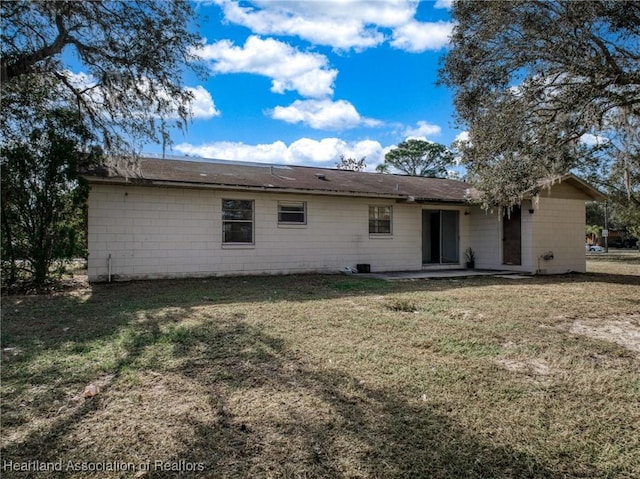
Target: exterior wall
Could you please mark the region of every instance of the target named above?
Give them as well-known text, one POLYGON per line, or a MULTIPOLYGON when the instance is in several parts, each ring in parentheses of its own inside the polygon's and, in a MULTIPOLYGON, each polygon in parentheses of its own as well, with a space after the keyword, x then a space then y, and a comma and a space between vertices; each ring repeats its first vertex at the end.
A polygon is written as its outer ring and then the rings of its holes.
POLYGON ((498 208, 486 211, 479 207, 475 206, 471 208, 469 218, 471 235, 470 244, 476 254, 476 268, 482 269, 505 270, 534 273, 536 268, 531 253, 533 246, 532 240, 533 222, 533 215, 529 214, 526 201, 522 208, 521 221, 521 265, 503 265, 502 236, 502 210, 498 208))
POLYGON ((544 274, 558 274, 570 272, 584 272, 586 267, 584 246, 585 204, 584 196, 578 194, 576 199, 572 199, 574 189, 565 185, 557 185, 552 190, 555 196, 555 188, 560 186, 570 188, 561 195, 569 198, 552 197, 546 193, 541 194, 537 202, 524 201, 522 207, 522 266, 504 265, 502 261, 502 222, 498 209, 487 212, 478 207, 471 208, 470 227, 472 233, 470 243, 476 254, 476 267, 482 269, 508 270, 544 274), (553 253, 553 259, 542 259, 549 252, 553 253), (534 210, 532 215, 528 210, 533 206, 534 210))
POLYGON ((539 195, 542 198, 559 198, 565 199, 580 200, 583 202, 587 200, 584 193, 579 190, 566 182, 558 183, 553 185, 549 188, 543 188, 539 195))
POLYGON ((108 258, 110 254, 112 279, 210 276, 214 275, 313 272, 336 272, 347 266, 355 267, 357 263, 369 263, 372 271, 421 270, 421 206, 414 204, 399 204, 392 200, 361 198, 194 189, 93 184, 89 198, 89 280, 106 280, 108 276, 108 258), (223 198, 254 200, 254 245, 231 245, 222 243, 221 207, 223 198), (368 207, 375 204, 393 206, 393 235, 377 237, 368 233, 368 207), (277 226, 277 205, 279 201, 307 201, 307 225, 277 226))
POLYGON ((372 272, 421 270, 422 266, 422 210, 453 209, 460 211, 459 222, 460 264, 424 265, 428 269, 448 269, 465 266, 464 250, 470 246, 476 253, 476 268, 551 274, 585 270, 584 238, 585 198, 580 192, 565 184, 556 185, 549 191, 541 193, 533 214, 529 213, 531 201, 525 201, 522 210, 522 266, 502 265, 502 222, 498 209, 487 212, 478 207, 406 204, 383 199, 260 192, 94 184, 89 195, 89 280, 98 281, 108 279, 108 258, 111 254, 111 273, 114 280, 247 274, 271 274, 313 272, 333 272, 362 263, 370 263, 372 272), (254 245, 222 244, 222 198, 254 200, 254 245), (393 234, 389 236, 368 235, 368 209, 369 205, 391 205, 393 209, 393 234), (277 225, 277 201, 305 201, 307 206, 307 225, 277 225), (553 260, 541 259, 546 252, 553 252, 553 260))
POLYGON ((500 222, 498 214, 494 211, 486 211, 476 206, 470 208, 470 216, 468 214, 470 229, 473 233, 469 238, 469 246, 474 250, 476 259, 475 264, 476 268, 481 269, 500 269, 502 261, 501 259, 500 222))
POLYGON ((570 272, 586 272, 586 260, 584 242, 585 232, 585 199, 571 199, 547 197, 541 195, 533 217, 534 222, 532 255, 536 262, 538 272, 542 274, 558 274, 570 272), (548 252, 553 252, 553 259, 545 260, 541 257, 548 252))

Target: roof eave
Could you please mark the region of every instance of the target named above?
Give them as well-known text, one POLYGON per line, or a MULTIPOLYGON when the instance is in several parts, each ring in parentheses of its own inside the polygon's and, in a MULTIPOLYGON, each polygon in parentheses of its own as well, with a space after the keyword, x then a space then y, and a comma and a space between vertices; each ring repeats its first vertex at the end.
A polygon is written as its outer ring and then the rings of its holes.
POLYGON ((539 188, 551 188, 555 184, 566 182, 570 182, 574 187, 584 193, 588 200, 595 201, 601 201, 606 200, 608 196, 584 180, 571 173, 570 173, 548 179, 540 183, 538 188, 526 191, 523 196, 529 198, 530 198, 536 195, 539 188))
POLYGON ((222 190, 274 192, 290 194, 300 194, 332 196, 364 197, 393 199, 406 201, 410 196, 406 194, 395 194, 368 192, 305 189, 301 188, 286 188, 266 185, 260 186, 254 186, 227 184, 219 184, 195 182, 173 181, 115 177, 109 178, 90 176, 84 176, 90 184, 105 184, 127 186, 147 186, 181 188, 222 190))

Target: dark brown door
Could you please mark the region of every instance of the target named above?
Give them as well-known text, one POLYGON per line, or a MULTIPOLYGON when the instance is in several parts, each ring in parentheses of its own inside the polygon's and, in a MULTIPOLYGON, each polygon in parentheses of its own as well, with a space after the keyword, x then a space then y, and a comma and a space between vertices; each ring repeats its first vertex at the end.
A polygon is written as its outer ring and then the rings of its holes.
POLYGON ((503 252, 503 264, 508 265, 521 265, 521 210, 519 206, 514 206, 511 211, 512 212, 505 211, 503 218, 503 236, 502 240, 503 252))

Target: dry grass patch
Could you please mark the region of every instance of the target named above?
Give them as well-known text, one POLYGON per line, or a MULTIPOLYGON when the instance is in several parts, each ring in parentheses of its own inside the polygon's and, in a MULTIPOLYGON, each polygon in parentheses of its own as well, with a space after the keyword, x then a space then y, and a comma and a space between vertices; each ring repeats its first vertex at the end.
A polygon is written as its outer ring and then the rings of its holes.
MULTIPOLYGON (((640 403, 640 356, 635 348, 614 339, 634 340, 638 324, 640 276, 611 272, 536 278, 519 281, 485 277, 462 280, 391 282, 336 276, 237 278, 96 285, 81 294, 67 292, 49 296, 3 297, 2 452, 4 461, 116 461, 153 466, 141 477, 177 477, 179 472, 155 468, 155 461, 181 466, 185 477, 390 478, 638 477, 640 473, 640 403), (88 383, 98 384, 100 393, 89 400, 81 396, 88 383), (190 463, 202 469, 187 471, 190 463)), ((96 477, 95 471, 66 471, 58 477, 96 477)), ((100 477, 129 477, 133 474, 105 471, 100 477)), ((47 472, 33 472, 30 477, 51 477, 47 472)))
POLYGON ((640 276, 640 251, 636 250, 631 250, 623 251, 611 249, 609 253, 592 253, 587 255, 587 271, 590 273, 595 273, 617 275, 629 275, 640 276))

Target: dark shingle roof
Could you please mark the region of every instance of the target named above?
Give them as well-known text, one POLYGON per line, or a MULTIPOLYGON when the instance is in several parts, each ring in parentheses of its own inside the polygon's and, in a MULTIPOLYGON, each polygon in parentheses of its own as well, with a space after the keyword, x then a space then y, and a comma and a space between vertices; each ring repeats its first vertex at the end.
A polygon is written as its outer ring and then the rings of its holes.
POLYGON ((298 166, 251 164, 218 160, 212 161, 194 161, 142 158, 136 173, 126 174, 107 174, 106 170, 89 172, 86 175, 90 182, 97 182, 204 187, 213 187, 229 189, 252 189, 323 194, 336 194, 395 198, 419 201, 430 201, 464 203, 476 196, 476 191, 468 184, 462 181, 401 175, 360 172, 334 169, 298 166))

